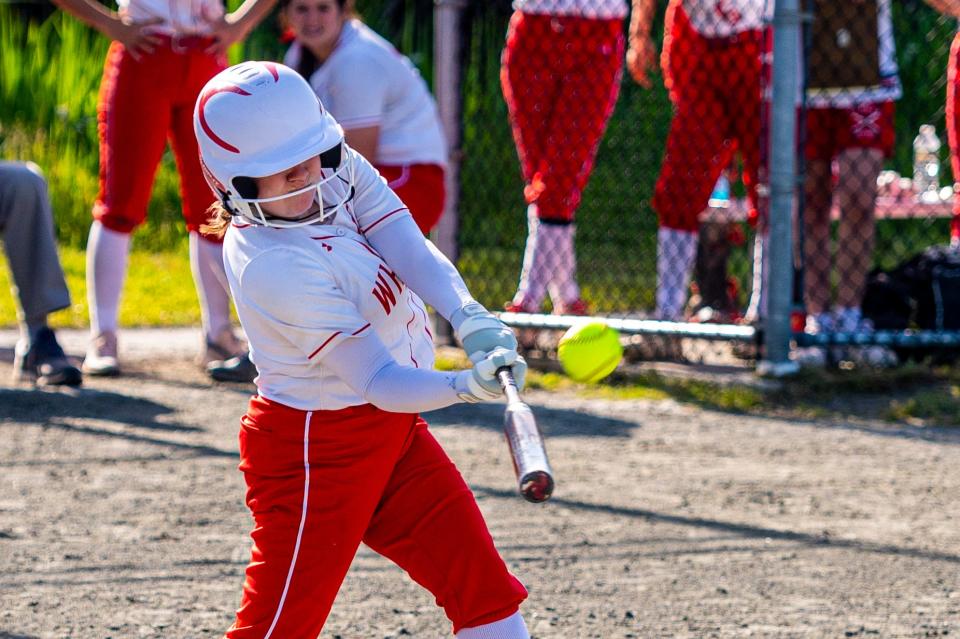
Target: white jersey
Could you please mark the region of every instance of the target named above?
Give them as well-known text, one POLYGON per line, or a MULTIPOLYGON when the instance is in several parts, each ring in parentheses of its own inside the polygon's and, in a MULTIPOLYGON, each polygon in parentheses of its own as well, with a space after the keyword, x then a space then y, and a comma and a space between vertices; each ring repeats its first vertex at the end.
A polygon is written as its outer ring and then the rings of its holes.
MULTIPOLYGON (((436 104, 425 82, 414 65, 388 42, 357 19, 345 22, 333 54, 310 76, 309 81, 323 103, 345 130, 377 126, 380 130, 375 163, 385 165, 430 164, 446 166, 447 149, 436 104)), ((284 64, 296 69, 302 55, 300 45, 296 42, 285 55, 284 64)))
POLYGON ((527 14, 540 14, 562 16, 572 16, 596 19, 622 19, 627 15, 628 11, 626 0, 514 0, 513 8, 527 14))
POLYGON ((693 29, 703 36, 709 38, 720 38, 763 28, 767 20, 772 17, 772 1, 762 0, 682 0, 682 6, 693 29))
POLYGON ((228 279, 241 323, 250 342, 250 355, 259 372, 255 381, 261 396, 301 410, 334 410, 367 402, 324 366, 324 359, 342 340, 373 332, 400 365, 429 369, 434 365, 433 343, 425 304, 398 277, 367 240, 367 234, 376 233, 409 212, 367 161, 350 149, 355 165, 355 194, 351 203, 327 224, 278 229, 236 222, 227 231, 223 250, 228 279))
POLYGON ((158 32, 169 34, 192 34, 209 32, 209 28, 205 19, 214 20, 224 15, 224 6, 222 0, 117 0, 119 14, 136 22, 160 18, 164 21, 154 28, 158 32))
MULTIPOLYGON (((873 103, 897 100, 903 95, 896 56, 890 0, 877 0, 878 17, 878 33, 880 85, 876 87, 832 89, 807 89, 807 107, 812 108, 849 108, 858 104, 873 103)), ((837 60, 836 64, 843 64, 843 60, 837 60)))

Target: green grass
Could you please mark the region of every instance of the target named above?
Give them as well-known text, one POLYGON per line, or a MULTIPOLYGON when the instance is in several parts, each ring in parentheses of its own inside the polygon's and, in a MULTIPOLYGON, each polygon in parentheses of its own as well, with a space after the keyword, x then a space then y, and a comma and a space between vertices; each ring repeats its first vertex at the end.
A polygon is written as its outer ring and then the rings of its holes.
MULTIPOLYGON (((200 319, 199 305, 193 283, 186 248, 176 252, 150 253, 135 251, 131 253, 126 284, 121 299, 120 326, 176 326, 199 325, 200 319)), ((50 315, 50 323, 56 327, 79 328, 89 326, 85 276, 85 252, 68 246, 61 248, 61 259, 72 299, 72 307, 50 315)), ((16 309, 13 295, 0 293, 0 326, 8 327, 16 325, 16 309)), ((11 284, 9 272, 5 263, 0 272, 0 289, 9 290, 11 284)))

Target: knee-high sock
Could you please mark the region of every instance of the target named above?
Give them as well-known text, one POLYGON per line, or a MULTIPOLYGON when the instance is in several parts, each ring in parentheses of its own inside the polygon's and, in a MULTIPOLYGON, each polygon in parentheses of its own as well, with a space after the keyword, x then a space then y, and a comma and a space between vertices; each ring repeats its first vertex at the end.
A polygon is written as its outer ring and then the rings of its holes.
POLYGON ((517 612, 510 616, 494 622, 478 626, 461 629, 456 635, 456 639, 529 639, 529 634, 521 613, 517 612))
POLYGON ((768 246, 768 235, 758 231, 755 237, 754 248, 752 284, 751 296, 745 318, 751 322, 759 321, 765 318, 767 313, 767 291, 769 275, 769 260, 765 254, 768 246))
POLYGON ((205 239, 196 232, 190 232, 189 237, 189 248, 191 268, 201 308, 202 324, 205 335, 209 338, 214 338, 231 324, 229 291, 222 256, 222 244, 205 239))
POLYGON ((549 291, 555 307, 566 305, 580 299, 580 291, 576 278, 576 261, 574 243, 575 227, 573 223, 561 224, 544 223, 541 219, 540 226, 543 240, 551 249, 548 257, 549 291))
POLYGON ((658 248, 657 263, 658 283, 656 295, 656 315, 658 319, 675 321, 681 319, 686 301, 690 277, 697 251, 698 233, 668 228, 659 228, 658 233, 658 248))
POLYGON ((91 332, 95 337, 104 331, 117 331, 119 301, 126 274, 130 241, 130 235, 106 228, 98 221, 94 221, 91 227, 88 239, 86 261, 86 271, 91 332))
POLYGON ((542 232, 543 226, 538 219, 536 205, 532 204, 528 206, 528 233, 525 248, 521 275, 516 294, 513 301, 524 306, 524 310, 534 311, 538 312, 545 294, 548 275, 547 263, 551 249, 542 239, 542 232))

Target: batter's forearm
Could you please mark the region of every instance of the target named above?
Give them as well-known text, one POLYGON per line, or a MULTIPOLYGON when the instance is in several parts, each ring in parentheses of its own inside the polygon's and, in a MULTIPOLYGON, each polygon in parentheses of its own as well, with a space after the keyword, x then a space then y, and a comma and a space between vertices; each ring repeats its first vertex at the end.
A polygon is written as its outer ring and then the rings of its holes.
POLYGON ((454 265, 432 243, 425 239, 411 216, 393 222, 375 234, 368 235, 368 239, 398 276, 425 302, 432 307, 443 317, 448 320, 454 311, 473 300, 462 278, 454 265))

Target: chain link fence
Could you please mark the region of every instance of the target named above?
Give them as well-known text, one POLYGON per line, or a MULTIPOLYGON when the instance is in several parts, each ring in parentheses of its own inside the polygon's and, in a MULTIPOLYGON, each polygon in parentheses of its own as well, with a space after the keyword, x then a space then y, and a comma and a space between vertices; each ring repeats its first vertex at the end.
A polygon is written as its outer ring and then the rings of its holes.
MULTIPOLYGON (((849 361, 878 364, 930 356, 948 360, 958 351, 960 259, 948 245, 960 235, 955 221, 956 127, 956 20, 919 0, 793 0, 800 12, 796 60, 774 59, 784 42, 772 39, 774 7, 766 0, 356 0, 361 18, 410 57, 435 90, 453 148, 449 208, 437 231, 437 243, 454 257, 479 300, 519 328, 561 329, 583 314, 605 317, 630 339, 629 356, 638 359, 685 359, 751 363, 772 341, 773 328, 782 328, 795 361, 840 365, 849 361), (767 160, 771 136, 785 131, 772 125, 772 87, 784 73, 797 80, 788 119, 796 121, 796 141, 772 146, 796 161, 795 210, 777 213, 770 207, 770 180, 784 164, 767 160), (785 221, 786 241, 778 253, 767 231, 776 220, 785 221), (764 272, 785 272, 763 287, 764 272), (785 299, 770 309, 765 297, 785 299)), ((284 49, 276 21, 267 19, 232 57, 280 59, 284 49)), ((557 330, 528 330, 526 345, 551 350, 557 330)), ((85 228, 89 199, 66 192, 60 209, 76 208, 85 228)), ((948 0, 931 0, 931 5, 950 10, 948 0)))
MULTIPOLYGON (((761 350, 766 309, 763 254, 769 255, 768 157, 773 56, 772 3, 764 0, 636 0, 547 0, 520 2, 454 3, 460 14, 460 166, 456 240, 459 264, 478 298, 518 327, 563 328, 583 314, 603 316, 633 336, 628 354, 638 359, 750 359, 761 350), (722 349, 704 340, 734 341, 722 349)), ((954 252, 942 249, 905 274, 905 263, 931 247, 949 245, 954 207, 946 118, 947 66, 957 22, 920 2, 805 0, 797 72, 796 212, 792 226, 793 267, 791 325, 795 339, 791 357, 805 364, 891 364, 912 355, 947 354, 954 337, 918 333, 918 329, 958 329, 960 310, 951 308, 954 252), (939 281, 923 283, 923 270, 940 269, 939 281)))

